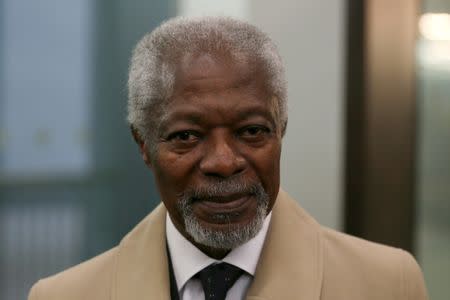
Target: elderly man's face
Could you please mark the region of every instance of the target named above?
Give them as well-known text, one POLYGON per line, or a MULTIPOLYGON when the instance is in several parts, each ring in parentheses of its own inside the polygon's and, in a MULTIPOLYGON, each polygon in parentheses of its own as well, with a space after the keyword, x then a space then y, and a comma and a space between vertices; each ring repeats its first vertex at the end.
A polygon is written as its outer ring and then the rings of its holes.
POLYGON ((252 70, 245 64, 236 64, 227 59, 214 58, 206 54, 185 60, 177 72, 174 95, 167 106, 161 123, 155 156, 150 159, 160 194, 174 224, 183 235, 195 244, 212 248, 232 248, 248 240, 251 236, 244 237, 240 240, 226 241, 235 238, 232 232, 254 230, 258 231, 261 225, 256 219, 264 218, 273 207, 279 188, 279 166, 281 147, 281 134, 274 117, 270 99, 265 89, 265 81, 260 70, 252 70))

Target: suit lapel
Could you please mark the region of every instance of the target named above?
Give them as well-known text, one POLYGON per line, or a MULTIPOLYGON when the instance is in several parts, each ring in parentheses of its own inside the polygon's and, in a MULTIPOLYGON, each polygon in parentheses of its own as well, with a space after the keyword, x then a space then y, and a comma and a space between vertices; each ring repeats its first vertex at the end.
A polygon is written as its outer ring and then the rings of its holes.
POLYGON ((319 226, 313 218, 306 214, 285 191, 280 190, 273 212, 271 223, 256 271, 254 280, 247 295, 247 299, 305 299, 312 300, 319 299, 323 273, 323 250, 319 226))
POLYGON ((166 211, 163 205, 161 204, 132 231, 124 238, 118 248, 118 254, 116 264, 116 275, 114 287, 112 294, 112 299, 117 300, 157 299, 170 300, 170 287, 166 246, 165 231, 165 223, 166 211))

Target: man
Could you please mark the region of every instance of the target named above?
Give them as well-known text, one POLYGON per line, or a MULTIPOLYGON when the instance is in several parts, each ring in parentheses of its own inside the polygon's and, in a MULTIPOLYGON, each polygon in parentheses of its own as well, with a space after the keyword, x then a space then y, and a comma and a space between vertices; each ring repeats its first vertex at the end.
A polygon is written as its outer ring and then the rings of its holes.
POLYGON ((287 122, 286 89, 283 67, 275 46, 268 37, 254 26, 228 18, 205 17, 196 19, 175 18, 163 24, 139 42, 133 54, 129 79, 129 122, 145 163, 153 172, 163 202, 113 249, 87 262, 37 283, 30 292, 30 299, 97 299, 294 299, 427 299, 421 271, 412 257, 404 251, 372 243, 322 227, 279 187, 281 145, 287 122))

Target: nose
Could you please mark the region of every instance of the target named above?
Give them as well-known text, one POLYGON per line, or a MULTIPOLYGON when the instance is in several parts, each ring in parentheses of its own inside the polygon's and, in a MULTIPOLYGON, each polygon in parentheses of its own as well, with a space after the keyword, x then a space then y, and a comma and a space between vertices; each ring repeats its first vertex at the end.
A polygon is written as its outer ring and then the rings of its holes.
POLYGON ((229 177, 242 172, 245 168, 246 161, 239 153, 236 142, 232 136, 229 136, 225 133, 221 133, 210 136, 204 146, 205 146, 204 154, 200 163, 200 170, 204 175, 225 178, 229 177))

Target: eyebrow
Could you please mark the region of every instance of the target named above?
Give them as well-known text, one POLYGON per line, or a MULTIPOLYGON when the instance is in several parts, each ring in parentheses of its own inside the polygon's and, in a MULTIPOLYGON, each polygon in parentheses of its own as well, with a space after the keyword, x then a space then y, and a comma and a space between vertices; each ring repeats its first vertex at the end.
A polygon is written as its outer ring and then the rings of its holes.
POLYGON ((238 113, 238 119, 241 120, 247 119, 252 117, 255 116, 261 116, 267 119, 272 123, 274 123, 274 117, 269 111, 256 108, 250 108, 248 109, 238 113))
MULTIPOLYGON (((177 120, 195 125, 201 125, 204 118, 202 113, 195 111, 182 111, 184 112, 177 111, 162 117, 160 125, 160 132, 165 130, 168 126, 171 121, 177 121, 177 120)), ((259 108, 254 107, 250 107, 238 113, 236 119, 238 121, 243 121, 252 117, 263 117, 269 121, 275 127, 275 122, 274 117, 270 112, 259 108)))

